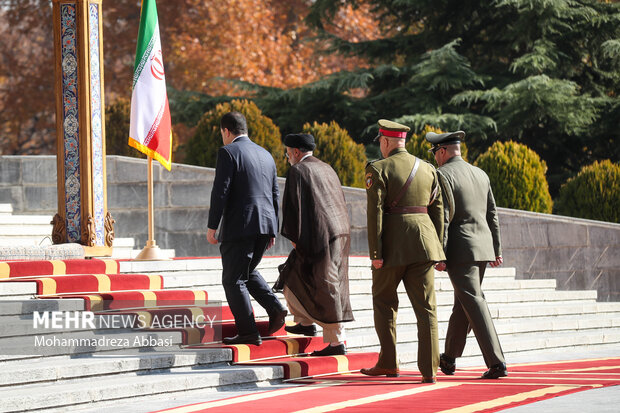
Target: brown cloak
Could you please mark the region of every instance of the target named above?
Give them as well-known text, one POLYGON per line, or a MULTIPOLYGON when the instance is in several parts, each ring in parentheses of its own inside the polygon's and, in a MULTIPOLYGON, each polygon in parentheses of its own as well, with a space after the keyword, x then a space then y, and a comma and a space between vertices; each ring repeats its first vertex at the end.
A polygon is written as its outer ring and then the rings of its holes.
POLYGON ((287 261, 281 270, 281 279, 298 299, 311 317, 324 323, 335 323, 353 320, 349 294, 348 271, 348 258, 350 246, 350 230, 347 207, 339 178, 333 169, 327 164, 311 156, 290 167, 287 176, 282 208, 283 218, 281 234, 296 244, 296 248, 292 250, 287 261))

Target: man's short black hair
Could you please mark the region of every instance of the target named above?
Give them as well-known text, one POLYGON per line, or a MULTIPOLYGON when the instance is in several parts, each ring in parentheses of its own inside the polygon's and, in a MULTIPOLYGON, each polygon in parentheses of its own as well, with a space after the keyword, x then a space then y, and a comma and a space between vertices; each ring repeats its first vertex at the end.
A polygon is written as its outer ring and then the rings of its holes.
POLYGON ((227 129, 236 136, 243 135, 247 135, 248 131, 246 119, 242 113, 238 112, 229 112, 222 116, 220 123, 220 129, 227 129))

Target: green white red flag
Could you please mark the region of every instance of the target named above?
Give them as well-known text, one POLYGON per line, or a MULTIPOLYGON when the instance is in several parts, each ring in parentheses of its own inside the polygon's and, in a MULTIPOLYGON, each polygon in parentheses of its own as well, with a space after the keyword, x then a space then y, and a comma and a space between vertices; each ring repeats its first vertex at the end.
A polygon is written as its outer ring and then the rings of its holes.
POLYGON ((131 104, 130 135, 128 145, 157 160, 167 169, 171 169, 171 152, 172 147, 171 120, 167 95, 156 4, 155 0, 142 0, 141 13, 136 55, 135 63, 131 104))

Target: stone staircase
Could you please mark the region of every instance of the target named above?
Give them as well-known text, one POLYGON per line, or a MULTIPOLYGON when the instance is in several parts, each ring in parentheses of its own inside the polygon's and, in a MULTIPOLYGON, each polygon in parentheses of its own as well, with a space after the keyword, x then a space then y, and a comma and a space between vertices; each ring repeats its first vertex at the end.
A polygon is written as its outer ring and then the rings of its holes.
MULTIPOLYGON (((128 402, 162 400, 179 397, 200 398, 210 393, 235 390, 266 388, 281 383, 287 374, 281 365, 252 365, 232 364, 236 356, 230 348, 202 346, 188 347, 182 331, 141 331, 126 329, 114 331, 119 336, 171 339, 174 349, 144 346, 133 352, 104 349, 59 350, 43 355, 13 354, 0 356, 0 411, 62 411, 81 409, 100 409, 122 405, 128 402)), ((596 291, 556 291, 556 280, 516 280, 514 268, 487 269, 483 286, 509 365, 511 357, 537 351, 559 351, 578 348, 592 350, 620 343, 620 302, 596 302, 596 291)), ((225 301, 221 283, 221 260, 216 257, 163 261, 119 261, 119 274, 162 275, 165 290, 206 290, 210 301, 225 301)), ((0 354, 8 344, 23 341, 27 330, 14 327, 32 323, 32 311, 82 311, 85 300, 77 298, 55 298, 37 299, 37 286, 34 282, 0 282, 0 354), (3 328, 12 322, 13 329, 3 328)), ((355 321, 347 324, 347 346, 350 354, 380 351, 373 324, 370 269, 368 257, 350 257, 350 289, 355 321)), ((44 244, 51 233, 50 217, 13 215, 10 205, 0 204, 0 246, 28 246, 44 244)), ((402 287, 399 293, 401 307, 398 317, 398 350, 402 369, 416 370, 417 334, 414 312, 402 287)), ((453 300, 452 287, 446 273, 436 272, 436 283, 440 339, 444 338, 453 300)), ((277 267, 286 257, 266 257, 258 268, 271 285, 277 279, 277 267)), ((116 239, 114 249, 116 258, 131 258, 138 253, 132 239, 116 239)), ((471 335, 463 358, 482 365, 483 361, 475 340, 471 335)), ((263 322, 268 318, 260 306, 253 302, 257 318, 263 322)), ((67 338, 76 333, 68 328, 60 331, 67 338)), ((95 328, 89 333, 96 337, 106 332, 95 328)))
MULTIPOLYGON (((44 356, 9 355, 0 360, 0 411, 46 410, 59 411, 86 407, 96 409, 139 400, 149 401, 174 397, 203 397, 210 392, 245 389, 266 388, 275 383, 280 383, 285 376, 282 367, 273 365, 231 365, 232 351, 228 348, 181 348, 182 334, 178 331, 165 333, 171 337, 178 350, 158 349, 131 354, 115 351, 58 352, 44 356)), ((620 303, 597 302, 595 291, 555 291, 555 280, 516 280, 514 268, 488 269, 484 283, 485 292, 509 365, 511 356, 537 350, 560 351, 564 348, 594 349, 620 343, 620 303)), ((160 274, 166 289, 208 290, 209 300, 224 300, 224 293, 220 284, 221 262, 218 258, 204 258, 151 262, 119 261, 119 272, 125 274, 160 274)), ((350 283, 352 304, 356 321, 347 324, 347 345, 350 354, 379 350, 372 317, 371 274, 368 257, 350 257, 350 283)), ((33 299, 37 291, 35 282, 1 282, 0 287, 0 327, 17 317, 31 323, 33 309, 64 311, 82 310, 84 302, 80 299, 33 299)), ((417 339, 415 319, 405 293, 400 291, 401 307, 398 319, 398 348, 402 368, 415 370, 417 339)), ((440 338, 444 338, 452 303, 452 288, 446 273, 436 273, 436 283, 440 338)), ((277 278, 277 267, 285 257, 266 257, 259 268, 270 284, 277 278)), ((474 338, 470 337, 463 358, 483 361, 474 338)), ((139 332, 128 330, 115 333, 156 337, 163 332, 139 332)), ((20 334, 0 329, 0 342, 20 334)), ((264 321, 267 315, 260 306, 254 304, 257 318, 264 321)))
MULTIPOLYGON (((30 259, 30 257, 42 259, 53 259, 74 258, 80 249, 69 251, 66 247, 63 255, 62 247, 52 245, 51 235, 52 231, 52 216, 44 215, 14 215, 11 204, 0 204, 0 259, 30 259)), ((115 238, 113 244, 113 258, 120 259, 135 258, 141 251, 132 238, 115 238)), ((162 250, 166 257, 174 257, 174 250, 162 250)), ((73 244, 64 244, 68 247, 73 244)))
MULTIPOLYGON (((487 268, 483 287, 503 349, 509 359, 511 353, 567 347, 601 345, 620 342, 620 302, 596 302, 596 291, 557 291, 555 280, 517 280, 515 268, 487 268)), ((349 257, 350 292, 355 321, 347 324, 347 346, 350 351, 379 351, 378 341, 374 329, 371 288, 371 272, 368 257, 349 257)), ((221 274, 219 259, 208 258, 200 260, 177 260, 168 263, 168 271, 156 271, 158 263, 121 262, 121 272, 126 273, 134 272, 145 273, 152 271, 162 274, 167 288, 188 288, 209 290, 209 299, 226 301, 220 282, 221 274)), ((415 368, 417 350, 417 333, 415 317, 402 283, 399 289, 400 310, 398 316, 398 351, 403 368, 415 368)), ((453 302, 453 289, 446 272, 436 272, 435 286, 437 295, 440 340, 444 337, 453 302)), ((277 266, 284 261, 285 257, 264 258, 258 269, 271 286, 277 278, 277 266)), ((465 350, 464 357, 482 358, 472 333, 465 350)), ((254 303, 257 316, 266 316, 262 308, 254 303)), ((443 350, 443 340, 439 346, 443 350)))

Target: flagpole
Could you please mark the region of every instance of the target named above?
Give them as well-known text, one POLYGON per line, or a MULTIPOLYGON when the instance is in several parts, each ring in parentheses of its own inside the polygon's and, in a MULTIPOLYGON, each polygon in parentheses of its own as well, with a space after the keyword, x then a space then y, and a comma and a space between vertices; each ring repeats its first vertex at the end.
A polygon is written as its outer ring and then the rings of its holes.
POLYGON ((148 155, 148 173, 147 175, 148 185, 148 239, 144 248, 134 260, 167 260, 160 248, 156 244, 154 237, 154 217, 153 184, 152 161, 152 157, 148 155))

